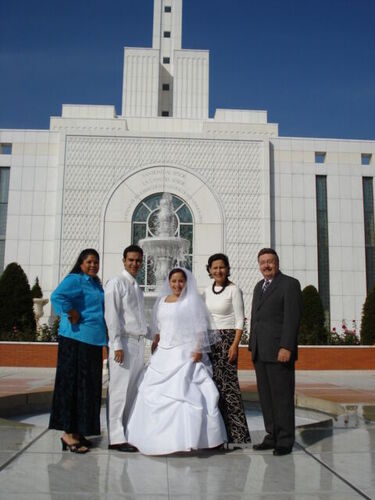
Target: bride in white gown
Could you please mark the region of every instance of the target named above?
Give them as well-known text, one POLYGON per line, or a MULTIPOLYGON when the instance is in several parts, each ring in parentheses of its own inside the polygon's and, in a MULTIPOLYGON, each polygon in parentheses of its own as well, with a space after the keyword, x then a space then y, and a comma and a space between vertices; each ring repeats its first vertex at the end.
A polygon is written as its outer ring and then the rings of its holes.
POLYGON ((154 352, 139 388, 137 396, 129 418, 126 433, 126 441, 137 447, 142 454, 161 455, 182 451, 217 447, 226 441, 226 430, 218 406, 219 394, 209 372, 210 366, 207 353, 213 340, 209 332, 209 319, 205 305, 198 292, 194 278, 191 272, 185 269, 175 268, 171 272, 154 307, 152 328, 155 338, 153 346, 154 352))

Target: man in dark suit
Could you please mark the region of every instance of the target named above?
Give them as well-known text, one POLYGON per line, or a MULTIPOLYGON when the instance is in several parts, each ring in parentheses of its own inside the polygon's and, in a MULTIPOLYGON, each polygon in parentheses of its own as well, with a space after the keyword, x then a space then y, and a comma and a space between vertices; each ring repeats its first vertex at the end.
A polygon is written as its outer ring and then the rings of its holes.
POLYGON ((256 450, 274 449, 273 455, 285 455, 291 452, 293 447, 295 431, 294 400, 295 378, 295 369, 294 365, 297 358, 297 340, 302 310, 302 296, 299 281, 280 272, 278 255, 272 248, 263 248, 258 254, 258 265, 264 279, 256 284, 253 294, 249 346, 255 367, 258 391, 264 420, 265 428, 267 433, 262 443, 252 446, 256 450))

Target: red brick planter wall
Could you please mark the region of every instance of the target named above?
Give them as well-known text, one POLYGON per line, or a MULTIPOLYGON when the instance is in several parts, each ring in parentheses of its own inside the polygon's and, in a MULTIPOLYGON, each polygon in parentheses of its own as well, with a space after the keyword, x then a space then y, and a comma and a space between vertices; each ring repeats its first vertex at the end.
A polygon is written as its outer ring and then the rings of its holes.
MULTIPOLYGON (((299 359, 296 364, 296 370, 342 370, 346 369, 359 370, 375 370, 375 346, 343 346, 339 347, 333 346, 299 346, 299 359)), ((11 342, 0 342, 0 366, 27 367, 55 367, 57 358, 57 343, 33 343, 11 342)), ((240 347, 239 356, 239 370, 246 370, 253 369, 253 365, 251 361, 251 354, 246 347, 240 347)), ((103 353, 106 358, 106 349, 104 349, 103 353)))
MULTIPOLYGON (((17 342, 0 342, 0 366, 25 367, 55 367, 57 360, 57 353, 58 343, 51 343, 33 342, 29 343, 17 342)), ((106 356, 106 349, 104 349, 102 354, 106 356)))
MULTIPOLYGON (((299 346, 299 358, 296 364, 297 370, 367 370, 375 370, 375 346, 299 346)), ((239 370, 253 369, 253 365, 251 359, 251 354, 246 347, 240 347, 239 358, 239 370)))

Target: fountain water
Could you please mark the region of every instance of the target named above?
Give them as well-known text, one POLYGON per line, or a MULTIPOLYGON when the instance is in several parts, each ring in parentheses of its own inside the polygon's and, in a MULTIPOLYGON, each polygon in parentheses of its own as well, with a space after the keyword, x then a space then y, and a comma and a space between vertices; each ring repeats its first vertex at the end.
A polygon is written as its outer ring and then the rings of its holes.
POLYGON ((172 197, 171 193, 164 193, 159 204, 159 209, 156 218, 156 227, 155 236, 145 238, 139 241, 139 244, 142 248, 147 256, 152 258, 153 264, 153 269, 156 280, 156 292, 160 289, 170 269, 175 265, 181 264, 184 262, 189 251, 190 242, 186 239, 179 237, 175 235, 177 224, 173 206, 172 197))

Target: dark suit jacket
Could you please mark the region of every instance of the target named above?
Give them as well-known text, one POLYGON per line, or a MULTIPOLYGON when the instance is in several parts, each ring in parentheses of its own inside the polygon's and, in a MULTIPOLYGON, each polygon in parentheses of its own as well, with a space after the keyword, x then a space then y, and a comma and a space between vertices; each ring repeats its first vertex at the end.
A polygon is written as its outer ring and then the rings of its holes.
POLYGON ((250 329, 249 349, 252 353, 252 360, 257 358, 265 362, 276 362, 278 354, 279 348, 286 348, 292 352, 292 360, 296 360, 298 356, 298 347, 297 338, 299 329, 302 310, 302 295, 299 281, 293 278, 283 274, 279 271, 274 278, 264 294, 262 292, 263 279, 254 287, 250 329))

